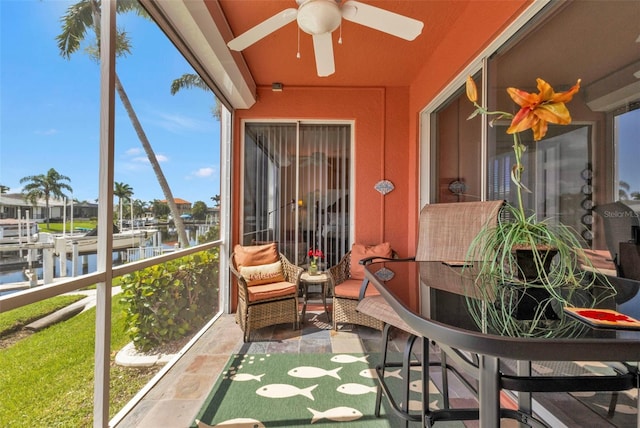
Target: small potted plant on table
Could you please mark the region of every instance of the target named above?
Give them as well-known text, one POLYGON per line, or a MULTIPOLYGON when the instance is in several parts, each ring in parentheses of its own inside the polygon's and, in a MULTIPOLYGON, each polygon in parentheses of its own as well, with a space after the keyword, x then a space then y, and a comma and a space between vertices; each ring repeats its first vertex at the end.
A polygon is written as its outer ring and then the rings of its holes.
POLYGON ((511 171, 511 179, 516 187, 517 205, 506 204, 497 226, 487 226, 477 236, 469 249, 468 260, 474 260, 475 295, 480 294, 481 299, 467 298, 468 306, 476 323, 483 328, 503 335, 541 337, 566 336, 576 332, 575 323, 564 314, 563 306, 592 306, 616 293, 607 282, 599 292, 594 292, 597 278, 580 268, 580 264, 590 264, 576 232, 568 226, 547 219, 539 221, 535 213, 527 214, 523 204, 522 192, 530 192, 522 182, 523 165, 522 156, 527 147, 520 140, 520 132, 532 129, 534 142, 545 137, 549 123, 564 125, 572 121, 566 105, 580 89, 580 80, 566 92, 556 93, 548 83, 537 78, 538 93, 528 93, 515 88, 507 88, 509 95, 521 108, 515 115, 500 111, 488 111, 477 103, 477 87, 470 76, 466 85, 467 96, 476 108, 469 119, 478 115, 495 116, 490 125, 496 120, 511 119, 507 133, 513 135, 514 164, 511 171))
POLYGON ((324 257, 322 250, 318 249, 312 249, 314 248, 310 249, 308 253, 309 261, 309 266, 308 271, 310 275, 316 275, 318 272, 318 267, 319 259, 324 257))

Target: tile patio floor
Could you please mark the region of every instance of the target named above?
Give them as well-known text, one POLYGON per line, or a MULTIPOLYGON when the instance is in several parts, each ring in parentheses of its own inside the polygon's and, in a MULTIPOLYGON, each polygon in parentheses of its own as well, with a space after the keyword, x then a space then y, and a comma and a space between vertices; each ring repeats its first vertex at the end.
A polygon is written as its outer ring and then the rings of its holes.
MULTIPOLYGON (((347 325, 338 331, 333 331, 321 306, 310 306, 302 329, 294 331, 289 324, 263 328, 254 334, 250 343, 243 343, 241 330, 235 322, 233 314, 223 316, 216 321, 129 413, 115 426, 119 428, 184 428, 189 427, 231 355, 235 353, 254 354, 273 353, 355 353, 380 351, 381 332, 365 327, 347 325)), ((612 427, 615 426, 597 417, 582 405, 578 405, 566 394, 561 394, 546 401, 545 406, 549 405, 567 427, 612 427)), ((475 400, 465 387, 450 375, 451 401, 453 406, 473 406, 475 400)), ((501 427, 518 427, 517 423, 512 420, 503 420, 501 427)), ((439 386, 439 370, 432 371, 432 379, 439 386)), ((464 422, 468 428, 478 427, 477 421, 464 422)), ((433 350, 432 361, 437 358, 437 349, 433 350)), ((398 336, 394 342, 402 343, 402 336, 398 336)), ((398 346, 392 342, 392 349, 398 350, 398 346)))

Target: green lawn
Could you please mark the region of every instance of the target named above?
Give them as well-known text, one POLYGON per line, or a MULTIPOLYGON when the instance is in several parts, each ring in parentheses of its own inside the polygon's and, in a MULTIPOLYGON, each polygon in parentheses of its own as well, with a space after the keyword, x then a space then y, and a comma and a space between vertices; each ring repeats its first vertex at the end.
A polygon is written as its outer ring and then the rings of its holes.
POLYGON ((82 295, 66 295, 62 296, 58 296, 19 308, 0 314, 0 337, 17 330, 32 322, 67 306, 85 297, 82 295))
MULTIPOLYGON (((34 334, 6 349, 0 351, 0 427, 44 426, 49 427, 83 427, 93 425, 94 356, 95 326, 95 307, 66 321, 34 334)), ((124 311, 118 300, 114 298, 112 312, 112 347, 110 416, 115 415, 148 381, 160 368, 138 369, 116 367, 113 363, 116 352, 130 341, 124 333, 124 311)))
MULTIPOLYGON (((50 223, 48 229, 46 222, 42 222, 44 223, 39 223, 39 231, 45 232, 58 233, 62 233, 64 223, 50 223)), ((74 229, 87 229, 89 230, 95 228, 97 224, 97 221, 74 221, 73 225, 74 229)), ((71 231, 71 222, 67 220, 66 225, 66 231, 69 232, 71 231)))

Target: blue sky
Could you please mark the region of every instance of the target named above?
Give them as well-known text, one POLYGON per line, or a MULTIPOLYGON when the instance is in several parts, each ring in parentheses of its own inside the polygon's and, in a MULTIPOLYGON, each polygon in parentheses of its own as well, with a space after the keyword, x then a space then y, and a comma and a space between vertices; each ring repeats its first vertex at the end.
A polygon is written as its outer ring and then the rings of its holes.
MULTIPOLYGON (((26 176, 44 174, 51 168, 69 177, 74 199, 93 201, 98 197, 99 122, 99 66, 83 51, 77 52, 68 60, 60 56, 55 38, 61 31, 61 18, 75 1, 57 0, 0 0, 0 184, 10 187, 10 192, 20 192, 20 179, 26 176)), ((194 73, 192 69, 153 22, 130 14, 118 17, 118 27, 128 32, 133 45, 131 55, 117 60, 117 72, 160 163, 174 196, 193 202, 200 200, 211 206, 211 197, 219 193, 219 123, 211 114, 215 102, 213 94, 199 89, 184 90, 175 95, 170 94, 171 82, 185 73, 194 73)), ((117 97, 116 108, 115 181, 125 183, 132 187, 135 199, 146 201, 165 198, 128 117, 117 97)))
POLYGON ((638 163, 640 159, 640 109, 637 109, 619 116, 619 135, 620 143, 618 156, 619 160, 619 179, 626 182, 631 185, 630 192, 636 191, 640 191, 640 174, 638 171, 638 163))

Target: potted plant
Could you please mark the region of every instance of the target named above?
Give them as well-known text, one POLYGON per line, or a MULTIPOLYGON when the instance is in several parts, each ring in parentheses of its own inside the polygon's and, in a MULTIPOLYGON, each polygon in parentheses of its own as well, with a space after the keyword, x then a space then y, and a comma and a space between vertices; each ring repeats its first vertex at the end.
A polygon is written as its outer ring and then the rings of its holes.
POLYGON ((316 275, 318 272, 318 265, 319 259, 324 257, 322 250, 318 249, 313 249, 313 248, 308 251, 308 255, 310 259, 308 271, 310 275, 316 275))
POLYGON ((495 116, 490 125, 497 120, 510 119, 511 123, 506 133, 513 135, 514 164, 511 171, 511 179, 516 187, 517 205, 507 204, 496 226, 486 226, 475 239, 469 249, 468 260, 474 260, 475 292, 481 294, 481 299, 467 298, 469 309, 477 324, 487 330, 506 335, 539 337, 564 336, 576 331, 575 322, 564 315, 563 306, 591 307, 616 293, 608 282, 599 287, 595 276, 580 268, 580 264, 590 265, 577 234, 571 227, 547 219, 539 221, 535 213, 526 213, 521 192, 531 192, 521 181, 523 170, 522 156, 526 148, 520 139, 520 132, 532 129, 535 143, 545 136, 549 123, 564 125, 572 121, 566 105, 580 89, 580 80, 566 92, 556 93, 548 83, 537 78, 538 93, 528 93, 515 88, 507 88, 509 95, 521 108, 515 115, 500 111, 488 111, 477 103, 477 88, 472 78, 468 77, 466 85, 467 96, 476 108, 469 119, 479 115, 495 116), (489 301, 493 304, 482 304, 489 301))

